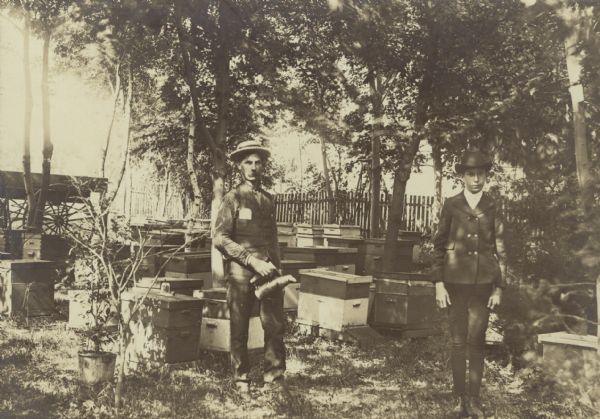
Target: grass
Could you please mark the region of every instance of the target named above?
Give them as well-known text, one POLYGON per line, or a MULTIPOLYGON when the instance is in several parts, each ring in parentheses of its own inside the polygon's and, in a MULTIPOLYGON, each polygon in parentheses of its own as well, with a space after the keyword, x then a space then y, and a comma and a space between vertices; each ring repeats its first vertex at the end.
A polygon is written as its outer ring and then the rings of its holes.
MULTIPOLYGON (((248 398, 234 393, 227 356, 205 352, 199 362, 171 366, 127 377, 125 389, 126 405, 121 412, 122 417, 133 418, 288 417, 323 417, 445 418, 453 403, 450 391, 449 353, 446 334, 426 338, 405 340, 392 338, 381 346, 367 350, 314 337, 291 334, 287 336, 288 368, 286 387, 272 394, 256 388, 248 398)), ((64 320, 35 320, 27 324, 3 318, 0 322, 0 417, 37 418, 114 418, 116 414, 112 404, 114 385, 108 384, 92 388, 79 384, 77 377, 77 353, 79 338, 75 332, 66 329, 64 320)), ((488 361, 483 396, 485 403, 497 418, 521 418, 590 417, 594 413, 578 402, 577 391, 559 385, 535 368, 517 373, 495 361, 488 361)), ((250 376, 261 385, 261 372, 258 364, 250 376)))

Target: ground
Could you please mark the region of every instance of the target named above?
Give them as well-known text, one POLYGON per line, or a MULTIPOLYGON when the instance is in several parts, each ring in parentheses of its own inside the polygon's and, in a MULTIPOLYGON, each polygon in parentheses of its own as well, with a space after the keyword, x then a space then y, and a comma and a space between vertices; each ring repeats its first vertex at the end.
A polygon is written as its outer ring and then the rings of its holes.
MULTIPOLYGON (((276 417, 310 417, 445 418, 452 405, 448 356, 447 335, 442 332, 438 335, 426 338, 404 339, 392 337, 383 345, 368 349, 292 333, 287 336, 288 363, 287 386, 274 395, 256 387, 249 398, 241 397, 233 391, 226 357, 204 352, 201 361, 152 371, 127 378, 125 389, 126 404, 120 417, 135 418, 276 417)), ((77 353, 81 339, 74 331, 66 329, 64 319, 37 319, 27 324, 14 320, 0 319, 0 417, 39 418, 114 418, 117 414, 112 406, 114 386, 110 384, 94 388, 85 387, 78 382, 77 353)), ((514 373, 508 365, 503 368, 498 350, 490 350, 487 363, 483 397, 491 413, 498 418, 591 417, 590 413, 577 400, 576 392, 557 385, 535 368, 514 373)), ((260 365, 251 374, 260 383, 260 365)))

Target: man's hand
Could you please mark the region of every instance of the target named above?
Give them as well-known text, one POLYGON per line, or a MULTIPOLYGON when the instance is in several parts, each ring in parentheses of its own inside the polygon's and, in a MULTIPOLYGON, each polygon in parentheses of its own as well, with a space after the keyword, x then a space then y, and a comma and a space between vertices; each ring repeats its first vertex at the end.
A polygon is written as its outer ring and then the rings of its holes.
POLYGON ((501 303, 502 289, 500 288, 495 288, 493 292, 488 301, 487 307, 491 310, 495 309, 501 303))
POLYGON ((248 263, 253 270, 258 274, 263 277, 268 277, 273 275, 278 272, 277 268, 270 262, 263 261, 251 255, 248 259, 248 263))
POLYGON ((437 282, 436 285, 436 302, 438 307, 441 308, 446 308, 451 305, 450 297, 447 291, 443 282, 437 282))

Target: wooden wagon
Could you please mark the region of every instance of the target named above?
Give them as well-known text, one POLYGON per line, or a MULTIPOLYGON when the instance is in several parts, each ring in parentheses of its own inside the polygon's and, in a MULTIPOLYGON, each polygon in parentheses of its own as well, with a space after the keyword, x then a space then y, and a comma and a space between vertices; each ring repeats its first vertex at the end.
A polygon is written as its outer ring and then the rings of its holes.
MULTIPOLYGON (((55 174, 50 177, 49 186, 43 220, 43 233, 58 235, 63 233, 66 226, 78 218, 83 217, 83 200, 89 198, 92 194, 106 191, 107 180, 103 178, 86 177, 80 176, 75 177, 55 174)), ((22 172, 8 171, 0 171, 0 228, 5 231, 25 229, 28 207, 22 172)), ((40 173, 32 173, 32 180, 36 200, 39 193, 42 177, 40 173)))

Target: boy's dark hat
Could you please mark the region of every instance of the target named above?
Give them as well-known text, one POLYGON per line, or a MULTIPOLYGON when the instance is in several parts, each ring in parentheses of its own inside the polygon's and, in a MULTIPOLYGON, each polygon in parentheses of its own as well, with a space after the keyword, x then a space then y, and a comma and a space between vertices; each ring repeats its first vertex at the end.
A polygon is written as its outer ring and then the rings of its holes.
POLYGON ((236 162, 241 161, 243 157, 249 154, 253 153, 257 153, 261 155, 265 159, 269 158, 271 154, 270 150, 262 146, 260 142, 256 140, 248 140, 242 142, 238 144, 235 150, 230 154, 230 158, 236 162))
POLYGON ((467 151, 463 154, 461 162, 455 165, 455 169, 456 173, 463 173, 466 169, 482 168, 489 171, 492 167, 492 163, 487 155, 479 151, 467 151))

